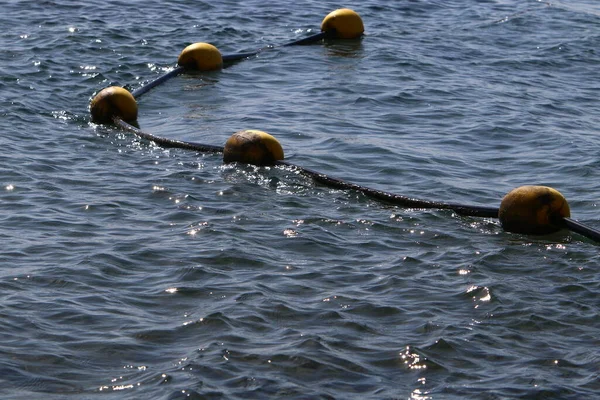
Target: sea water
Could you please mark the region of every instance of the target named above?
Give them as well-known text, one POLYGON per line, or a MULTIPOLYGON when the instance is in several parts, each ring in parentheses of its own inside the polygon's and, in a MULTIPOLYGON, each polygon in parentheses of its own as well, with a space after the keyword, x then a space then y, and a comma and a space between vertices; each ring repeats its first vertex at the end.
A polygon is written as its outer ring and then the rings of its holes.
POLYGON ((262 129, 279 139, 289 162, 361 185, 421 199, 496 207, 507 192, 522 185, 550 185, 568 199, 573 218, 599 230, 600 7, 595 0, 555 1, 366 0, 346 2, 181 1, 4 1, 0 15, 0 240, 0 398, 5 399, 316 399, 591 399, 600 396, 599 244, 567 230, 543 237, 504 232, 496 219, 459 216, 448 210, 404 209, 375 201, 355 192, 326 188, 291 168, 223 164, 221 155, 163 148, 112 127, 91 124, 88 108, 92 96, 106 86, 119 85, 134 90, 174 68, 179 53, 191 42, 210 42, 226 54, 265 49, 218 72, 183 74, 139 97, 139 125, 144 131, 170 138, 222 146, 236 130, 262 129), (277 46, 319 32, 322 18, 339 7, 353 8, 362 17, 366 32, 361 40, 329 40, 306 46, 277 46))

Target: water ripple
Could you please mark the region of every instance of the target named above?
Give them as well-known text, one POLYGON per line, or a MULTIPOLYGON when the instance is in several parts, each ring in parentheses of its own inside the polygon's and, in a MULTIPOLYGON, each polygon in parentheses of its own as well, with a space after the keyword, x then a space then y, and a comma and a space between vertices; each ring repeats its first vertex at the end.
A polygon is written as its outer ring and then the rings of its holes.
POLYGON ((575 4, 505 1, 470 4, 458 1, 402 2, 386 4, 376 0, 346 5, 360 12, 366 27, 365 38, 355 41, 329 40, 314 46, 272 47, 317 32, 322 18, 339 4, 268 4, 256 1, 126 3, 108 0, 100 8, 88 3, 60 1, 8 2, 1 16, 0 120, 0 204, 2 208, 0 290, 2 398, 244 398, 407 398, 418 399, 543 398, 593 398, 598 391, 597 246, 568 230, 541 237, 503 232, 498 220, 462 217, 448 210, 405 209, 377 202, 357 192, 336 190, 315 183, 292 168, 223 165, 221 155, 166 149, 112 128, 91 124, 88 109, 91 96, 110 84, 136 89, 174 67, 180 50, 196 41, 212 42, 225 54, 268 47, 261 54, 212 73, 183 74, 139 98, 139 124, 144 130, 170 138, 222 145, 233 132, 250 128, 264 130, 278 137, 290 162, 363 185, 423 199, 496 207, 508 191, 525 183, 555 186, 569 199, 573 217, 594 226, 597 219, 597 83, 597 5, 587 0, 575 4))

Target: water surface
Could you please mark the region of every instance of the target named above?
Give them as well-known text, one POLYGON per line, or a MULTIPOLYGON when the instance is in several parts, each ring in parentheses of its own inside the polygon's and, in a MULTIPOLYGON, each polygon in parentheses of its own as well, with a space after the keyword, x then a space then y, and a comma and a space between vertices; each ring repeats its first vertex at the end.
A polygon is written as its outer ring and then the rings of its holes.
POLYGON ((567 197, 573 217, 599 230, 598 127, 600 8, 594 1, 553 2, 498 0, 481 2, 443 1, 262 3, 258 2, 143 1, 90 3, 61 1, 4 1, 0 37, 0 205, 2 212, 0 266, 0 393, 4 399, 142 399, 268 398, 411 399, 577 399, 597 397, 600 392, 598 245, 569 231, 538 237, 503 232, 497 220, 458 216, 450 211, 405 209, 375 202, 357 193, 323 188, 292 169, 223 165, 220 155, 161 148, 115 129, 91 124, 87 108, 93 95, 109 84, 136 89, 174 67, 179 52, 191 42, 212 42, 226 55, 284 43, 316 33, 325 14, 344 5, 361 14, 367 34, 359 41, 330 41, 308 46, 273 48, 218 72, 179 76, 139 98, 139 125, 146 131, 166 137, 220 145, 238 129, 261 129, 278 137, 290 162, 359 184, 430 200, 497 207, 505 193, 526 183, 553 186, 567 197))

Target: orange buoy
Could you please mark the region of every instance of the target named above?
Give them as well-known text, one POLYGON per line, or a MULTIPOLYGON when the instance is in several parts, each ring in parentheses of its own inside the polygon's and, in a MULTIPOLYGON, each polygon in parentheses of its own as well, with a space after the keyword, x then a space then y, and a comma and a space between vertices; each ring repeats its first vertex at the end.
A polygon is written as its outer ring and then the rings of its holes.
POLYGON ((345 39, 352 39, 360 37, 364 32, 364 27, 363 22, 358 13, 350 9, 342 8, 331 12, 323 19, 321 26, 321 31, 328 33, 338 38, 345 39))
POLYGON ((564 228, 563 218, 570 218, 570 208, 566 200, 562 194, 556 190, 552 188, 544 186, 522 186, 511 191, 504 197, 501 203, 498 216, 504 230, 515 233, 534 234, 547 234, 552 233, 564 228))
POLYGON ((92 100, 90 104, 90 111, 93 123, 112 123, 113 117, 118 117, 127 122, 133 122, 137 120, 138 110, 137 102, 131 93, 122 87, 113 86, 101 90, 92 100))
POLYGON ((219 50, 213 45, 206 43, 195 43, 186 47, 180 54, 178 58, 178 65, 183 66, 184 68, 202 71, 207 71, 220 69, 223 64, 222 56, 219 50))
POLYGON ((265 165, 272 165, 279 160, 283 160, 284 154, 282 147, 278 141, 271 135, 265 132, 257 130, 244 130, 235 133, 228 139, 224 147, 223 161, 226 163, 235 162, 239 162, 262 166, 265 165))

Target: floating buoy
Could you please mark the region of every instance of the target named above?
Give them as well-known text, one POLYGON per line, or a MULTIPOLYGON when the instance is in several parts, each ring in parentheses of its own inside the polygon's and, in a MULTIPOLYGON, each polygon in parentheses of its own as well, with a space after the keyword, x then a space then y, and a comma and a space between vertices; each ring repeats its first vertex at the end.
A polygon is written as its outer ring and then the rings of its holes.
POLYGON ((321 26, 321 31, 331 34, 337 38, 346 39, 352 39, 360 37, 364 32, 364 26, 361 17, 354 10, 343 8, 331 12, 323 19, 321 26))
POLYGON ((562 194, 556 190, 552 188, 544 186, 522 186, 511 191, 504 197, 501 203, 498 216, 504 230, 515 233, 534 234, 547 234, 552 233, 564 228, 563 218, 570 218, 570 208, 566 200, 562 194))
POLYGON ((265 165, 272 165, 279 160, 283 160, 284 154, 282 147, 278 141, 271 135, 265 132, 257 130, 244 130, 235 133, 228 139, 224 147, 223 159, 224 163, 239 162, 262 166, 265 165))
POLYGON ((90 104, 90 112, 92 117, 92 121, 96 123, 112 123, 113 117, 118 117, 127 122, 133 122, 137 120, 138 110, 137 102, 131 93, 122 87, 113 86, 101 90, 92 100, 90 104))
POLYGON ((223 64, 222 56, 219 50, 214 46, 210 44, 200 42, 202 43, 195 43, 188 46, 182 51, 178 58, 178 65, 179 65, 185 68, 203 71, 207 71, 220 69, 223 64))

